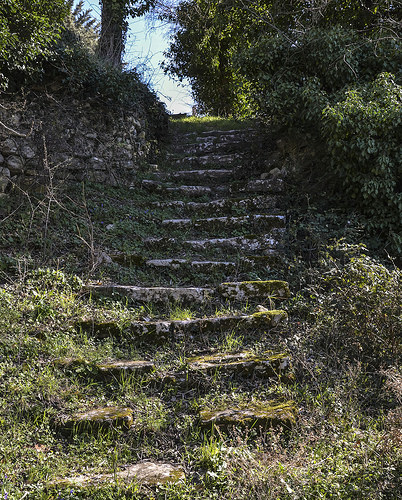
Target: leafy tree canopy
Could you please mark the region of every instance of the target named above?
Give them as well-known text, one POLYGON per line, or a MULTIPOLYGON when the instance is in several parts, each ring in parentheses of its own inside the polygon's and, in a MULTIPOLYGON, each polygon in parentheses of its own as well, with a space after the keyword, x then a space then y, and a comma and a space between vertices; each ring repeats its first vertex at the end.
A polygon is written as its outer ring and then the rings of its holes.
POLYGON ((68 12, 68 8, 64 0, 2 0, 0 4, 0 85, 3 89, 7 87, 10 77, 21 72, 28 73, 40 69, 34 62, 39 57, 49 53, 51 43, 60 35, 62 21, 68 12))

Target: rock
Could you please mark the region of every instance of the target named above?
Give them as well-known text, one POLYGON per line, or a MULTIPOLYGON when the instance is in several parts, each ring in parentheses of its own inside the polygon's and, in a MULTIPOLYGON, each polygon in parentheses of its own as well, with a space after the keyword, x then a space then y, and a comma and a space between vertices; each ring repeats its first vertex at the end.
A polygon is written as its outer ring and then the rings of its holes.
POLYGON ((162 340, 170 336, 183 335, 204 335, 210 333, 215 333, 233 331, 240 329, 250 331, 258 331, 263 332, 268 330, 287 320, 287 312, 279 310, 271 310, 273 311, 255 313, 247 316, 238 316, 232 315, 198 319, 186 320, 160 321, 152 321, 148 322, 142 321, 136 321, 131 323, 131 331, 137 338, 145 335, 152 337, 156 340, 162 340))
POLYGON ((132 485, 154 486, 160 484, 174 483, 186 479, 182 468, 174 466, 168 463, 141 462, 136 464, 128 466, 123 470, 109 474, 83 475, 56 479, 48 483, 47 488, 76 488, 80 489, 110 484, 118 483, 120 487, 124 484, 128 488, 132 485))
POLYGON ((113 230, 115 227, 115 225, 113 224, 108 224, 106 227, 107 230, 113 230))
POLYGON ((138 360, 133 361, 129 360, 116 360, 108 362, 95 365, 102 375, 119 377, 125 374, 139 374, 139 375, 147 373, 153 370, 154 366, 154 363, 150 361, 138 360))
POLYGON ((241 301, 246 301, 252 298, 270 298, 268 297, 283 299, 290 297, 290 290, 287 282, 278 280, 272 280, 268 281, 256 281, 234 282, 222 283, 218 288, 219 293, 224 297, 232 300, 241 301))
POLYGON ((126 297, 136 302, 148 302, 157 303, 176 302, 201 303, 208 299, 213 293, 212 288, 182 287, 141 287, 118 285, 92 285, 87 287, 88 290, 99 295, 105 295, 110 296, 116 294, 126 297))
POLYGON ((23 171, 24 164, 22 160, 19 156, 9 156, 7 159, 7 166, 11 173, 12 174, 21 174, 23 171))
POLYGON ((18 142, 11 138, 7 139, 1 143, 0 148, 1 152, 6 155, 10 155, 14 154, 18 152, 18 142))
POLYGON ((76 413, 68 417, 62 418, 58 426, 65 432, 79 433, 84 432, 95 432, 103 430, 119 429, 128 430, 133 424, 133 412, 130 408, 118 407, 104 407, 76 413))
POLYGON ((10 182, 10 171, 9 169, 4 167, 0 167, 0 193, 5 193, 8 186, 10 182))
MULTIPOLYGON (((246 376, 275 377, 279 377, 289 370, 290 366, 290 359, 289 355, 283 353, 279 354, 265 353, 258 355, 248 351, 233 353, 217 353, 189 358, 187 361, 188 370, 195 373, 200 372, 212 375, 216 373, 246 376)), ((287 376, 286 381, 290 380, 292 377, 287 376)))
POLYGON ((27 145, 23 145, 20 150, 21 156, 26 159, 31 159, 35 157, 36 155, 35 151, 29 146, 27 145))
POLYGON ((259 312, 267 312, 270 310, 265 307, 261 305, 257 305, 256 307, 256 311, 259 312))
POLYGON ((4 161, 4 158, 0 152, 0 165, 4 163, 5 159, 4 161))
POLYGON ((208 409, 200 411, 200 422, 202 426, 207 427, 216 426, 226 428, 242 426, 265 427, 274 427, 281 426, 289 428, 293 426, 296 420, 296 409, 293 402, 280 403, 273 401, 269 402, 254 402, 244 408, 230 407, 219 409, 208 409))

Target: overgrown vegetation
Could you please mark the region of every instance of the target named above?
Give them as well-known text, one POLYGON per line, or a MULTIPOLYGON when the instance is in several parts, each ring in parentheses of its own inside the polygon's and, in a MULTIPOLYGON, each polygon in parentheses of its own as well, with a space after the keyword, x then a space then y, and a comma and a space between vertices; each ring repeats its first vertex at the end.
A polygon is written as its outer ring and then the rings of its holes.
MULTIPOLYGON (((72 499, 185 498, 264 499, 356 498, 397 499, 401 486, 401 332, 402 275, 392 262, 378 262, 356 243, 362 237, 358 219, 351 217, 343 230, 339 213, 311 214, 289 230, 288 265, 280 270, 291 285, 293 295, 286 307, 289 313, 289 325, 282 331, 257 337, 240 330, 201 338, 174 339, 160 346, 124 335, 102 339, 74 327, 78 318, 87 317, 117 322, 123 333, 130 321, 141 319, 183 319, 240 311, 232 304, 205 303, 201 309, 181 304, 140 306, 112 298, 97 299, 84 292, 81 279, 112 280, 139 284, 142 270, 134 264, 125 268, 103 260, 111 250, 150 257, 160 251, 139 246, 139 239, 150 234, 161 234, 161 220, 174 214, 150 204, 161 199, 161 195, 145 193, 138 185, 133 189, 93 185, 59 188, 49 215, 47 197, 14 196, 2 202, 2 242, 4 283, 0 297, 0 327, 4 333, 0 342, 2 398, 2 497, 19 498, 27 492, 39 499, 67 498, 72 499), (206 351, 211 353, 250 350, 257 355, 271 350, 291 354, 294 376, 291 381, 228 376, 221 372, 186 382, 186 358, 206 351), (205 430, 198 426, 198 410, 225 403, 241 407, 253 401, 270 401, 276 395, 295 401, 300 416, 292 430, 240 429, 226 432, 205 430), (140 491, 135 484, 130 490, 120 484, 84 489, 70 488, 45 489, 49 479, 77 474, 115 471, 139 458, 181 464, 189 474, 183 483, 140 491), (135 411, 135 426, 129 431, 65 436, 56 427, 60 417, 79 410, 107 406, 129 407, 135 411), (156 364, 149 374, 105 378, 96 366, 116 359, 148 359, 156 364), (345 240, 334 244, 343 232, 345 240), (305 230, 304 236, 292 233, 305 230)), ((149 285, 172 284, 173 275, 148 274, 149 285)), ((199 120, 200 132, 209 127, 212 120, 199 120)), ((243 312, 255 312, 256 303, 249 302, 243 312)), ((198 274, 191 270, 191 284, 198 274)), ((233 122, 227 121, 227 130, 233 129, 233 122)))
POLYGON ((401 178, 402 152, 400 143, 402 116, 401 83, 401 2, 376 1, 369 4, 358 2, 268 2, 256 0, 224 3, 213 0, 196 0, 180 4, 172 18, 177 27, 174 40, 167 54, 170 62, 166 67, 172 74, 190 79, 196 99, 204 110, 240 116, 256 115, 271 127, 277 127, 279 134, 303 134, 312 150, 318 143, 319 160, 310 165, 316 178, 331 179, 332 184, 327 184, 326 194, 336 203, 356 210, 366 217, 368 230, 382 241, 392 255, 401 254, 401 178))

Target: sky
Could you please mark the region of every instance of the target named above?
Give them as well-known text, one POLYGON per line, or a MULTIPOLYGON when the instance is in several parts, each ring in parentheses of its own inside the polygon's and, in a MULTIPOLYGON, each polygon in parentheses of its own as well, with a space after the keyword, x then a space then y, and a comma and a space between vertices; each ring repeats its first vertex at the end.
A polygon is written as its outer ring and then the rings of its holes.
MULTIPOLYGON (((141 71, 144 77, 144 81, 149 84, 156 92, 160 100, 164 102, 168 110, 172 113, 186 113, 191 114, 191 109, 194 103, 191 94, 189 86, 183 86, 177 83, 164 73, 159 64, 164 60, 163 52, 169 47, 169 26, 159 21, 152 21, 149 16, 143 16, 142 18, 130 19, 124 62, 128 63, 129 67, 136 67, 141 71)), ((98 0, 84 0, 85 9, 92 8, 92 15, 100 20, 100 8, 98 0)))

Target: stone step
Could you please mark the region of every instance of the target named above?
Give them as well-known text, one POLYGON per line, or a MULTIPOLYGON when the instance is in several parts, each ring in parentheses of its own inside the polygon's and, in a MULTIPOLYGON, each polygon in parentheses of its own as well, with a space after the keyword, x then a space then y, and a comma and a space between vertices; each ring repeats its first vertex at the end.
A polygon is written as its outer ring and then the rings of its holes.
POLYGON ((249 315, 232 315, 186 320, 133 321, 129 326, 122 328, 115 322, 107 321, 99 321, 92 319, 82 319, 75 324, 76 328, 100 338, 105 338, 109 336, 113 336, 132 335, 136 340, 142 337, 159 342, 171 337, 190 335, 199 335, 229 332, 240 329, 243 331, 267 331, 287 321, 287 313, 282 310, 273 310, 268 311, 259 312, 249 315))
MULTIPOLYGON (((160 258, 148 259, 143 256, 135 254, 111 254, 107 257, 112 261, 122 266, 135 267, 149 267, 155 269, 186 270, 199 270, 205 272, 209 272, 220 271, 224 272, 233 271, 237 269, 251 269, 255 266, 269 267, 276 264, 280 256, 273 248, 271 252, 266 252, 262 255, 248 255, 241 257, 235 256, 236 260, 228 261, 198 260, 202 257, 188 258, 183 258, 179 256, 168 258, 160 258)), ((165 238, 161 238, 160 243, 167 246, 172 243, 176 243, 175 239, 165 238)))
POLYGON ((189 181, 197 183, 202 185, 206 183, 208 184, 212 181, 222 181, 229 180, 233 179, 236 174, 235 169, 198 169, 196 170, 182 170, 171 172, 162 172, 154 175, 160 180, 165 180, 185 182, 189 181))
POLYGON ((145 287, 117 285, 91 285, 86 287, 87 290, 97 295, 106 296, 118 295, 129 299, 134 302, 147 303, 162 303, 175 302, 198 303, 202 303, 207 300, 213 293, 213 289, 209 288, 195 287, 145 287))
POLYGON ((221 408, 200 410, 199 414, 200 422, 203 427, 213 427, 228 428, 248 426, 268 428, 271 427, 283 427, 290 428, 296 423, 297 409, 292 401, 284 402, 271 401, 269 402, 254 402, 242 408, 235 405, 221 408))
POLYGON ((284 183, 282 178, 278 177, 271 179, 257 179, 249 181, 245 186, 239 190, 248 193, 279 193, 283 191, 284 183))
MULTIPOLYGON (((239 263, 230 261, 200 261, 178 258, 167 258, 165 259, 151 259, 146 261, 145 264, 150 267, 157 268, 166 268, 174 270, 177 270, 185 268, 191 268, 195 270, 201 270, 205 272, 211 272, 218 271, 229 272, 235 270, 239 265, 239 263)), ((248 260, 246 264, 250 264, 248 260)))
POLYGON ((167 269, 187 272, 191 270, 207 273, 221 272, 226 273, 233 273, 241 270, 244 271, 253 269, 255 267, 262 267, 269 268, 278 263, 279 256, 273 249, 272 253, 264 255, 249 255, 245 257, 236 258, 236 261, 217 261, 195 260, 179 258, 151 259, 145 262, 146 266, 157 269, 167 269))
POLYGON ((255 237, 250 237, 244 236, 229 238, 214 238, 199 240, 178 240, 174 238, 165 237, 157 238, 147 238, 142 241, 150 248, 171 248, 184 247, 199 251, 204 251, 208 250, 221 249, 251 253, 257 251, 263 255, 272 254, 279 244, 278 238, 273 238, 271 234, 255 237))
POLYGON ((212 136, 205 136, 195 143, 186 144, 180 143, 175 144, 171 151, 176 154, 199 155, 203 155, 206 153, 215 153, 222 154, 240 152, 244 152, 250 148, 250 143, 232 136, 229 140, 223 136, 220 140, 216 137, 212 136))
POLYGON ((211 153, 200 156, 186 156, 179 158, 175 155, 168 156, 171 162, 176 165, 221 165, 219 166, 227 165, 231 165, 234 163, 239 163, 245 158, 245 154, 241 153, 221 154, 215 153, 211 153))
POLYGON ((174 466, 168 463, 146 462, 139 462, 139 463, 131 465, 117 472, 100 474, 84 474, 63 478, 57 478, 51 481, 47 484, 47 488, 64 488, 79 489, 92 488, 109 485, 118 484, 120 488, 124 485, 128 487, 132 486, 136 490, 138 485, 152 487, 160 484, 175 483, 185 479, 185 474, 181 467, 174 466))
POLYGON ((217 293, 224 298, 236 301, 244 301, 246 302, 251 299, 260 299, 264 298, 281 299, 286 299, 290 297, 290 292, 288 284, 286 281, 276 280, 270 280, 266 281, 255 281, 229 282, 220 284, 217 288, 217 293))
POLYGON ((201 197, 207 195, 211 195, 215 192, 227 192, 228 188, 223 186, 213 189, 208 186, 198 185, 200 186, 193 185, 169 186, 162 183, 158 181, 146 179, 142 181, 141 186, 148 191, 152 192, 169 193, 182 195, 187 196, 201 197))
POLYGON ((265 353, 257 355, 249 351, 244 351, 235 353, 217 353, 189 358, 186 360, 188 372, 204 373, 211 375, 218 373, 226 375, 255 376, 266 378, 276 377, 280 377, 289 371, 290 367, 290 355, 283 353, 279 354, 265 353))
POLYGON ((216 215, 219 212, 232 212, 236 215, 236 211, 243 210, 251 211, 252 210, 271 209, 276 207, 278 201, 276 196, 257 196, 250 198, 229 198, 214 200, 207 202, 186 202, 179 200, 158 202, 152 202, 150 205, 157 208, 175 209, 179 212, 195 212, 199 213, 204 212, 211 212, 216 215))
POLYGON ((58 422, 58 427, 62 432, 76 434, 85 432, 88 433, 93 433, 101 431, 108 431, 116 429, 127 430, 133 425, 133 412, 130 408, 120 407, 103 407, 75 413, 69 416, 62 416, 58 422))
POLYGON ((194 220, 189 218, 181 219, 166 219, 162 221, 162 227, 177 229, 192 228, 214 231, 234 229, 255 228, 261 229, 285 228, 286 218, 284 215, 267 214, 253 214, 253 215, 234 217, 214 217, 194 220))
POLYGON ((177 140, 173 142, 173 145, 178 144, 193 144, 194 142, 199 143, 216 141, 220 143, 227 142, 242 141, 248 143, 256 132, 254 129, 241 129, 235 130, 212 130, 199 133, 193 132, 183 134, 179 134, 176 136, 177 140))
POLYGON ((89 285, 84 289, 98 296, 109 296, 116 295, 128 298, 134 302, 146 303, 150 302, 155 303, 182 302, 199 304, 211 299, 227 299, 236 302, 246 302, 250 300, 263 299, 285 299, 290 297, 290 293, 288 285, 285 281, 272 280, 267 281, 231 282, 219 284, 217 288, 205 287, 144 287, 117 285, 89 285))
POLYGON ((205 195, 210 196, 242 196, 257 193, 257 194, 264 193, 270 195, 276 195, 283 192, 283 180, 279 178, 266 180, 258 179, 244 183, 244 181, 240 181, 224 184, 202 185, 173 185, 155 180, 151 179, 146 179, 141 182, 142 188, 150 192, 154 192, 162 194, 175 194, 179 195, 200 197, 205 195))
POLYGON ((135 374, 141 376, 151 372, 154 368, 154 362, 143 360, 111 360, 100 363, 92 363, 89 361, 82 358, 57 358, 52 361, 54 365, 64 369, 74 370, 78 368, 82 371, 82 368, 86 368, 94 375, 100 378, 105 378, 114 377, 120 379, 122 376, 135 374))

